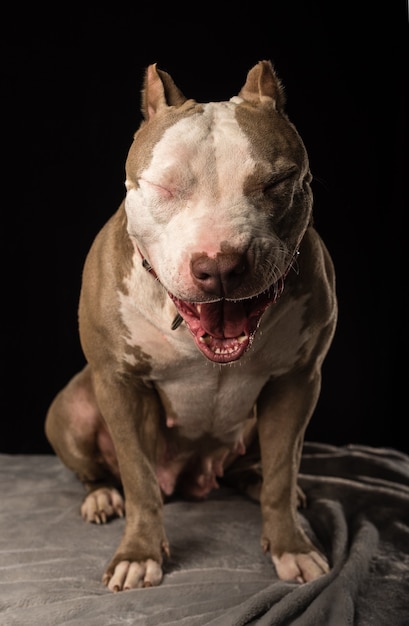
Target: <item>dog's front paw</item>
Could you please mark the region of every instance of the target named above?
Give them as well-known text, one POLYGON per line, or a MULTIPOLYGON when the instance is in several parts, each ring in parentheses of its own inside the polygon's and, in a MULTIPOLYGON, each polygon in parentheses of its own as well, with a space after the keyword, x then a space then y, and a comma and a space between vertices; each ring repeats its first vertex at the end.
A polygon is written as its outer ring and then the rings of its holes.
POLYGON ((307 553, 298 553, 284 552, 279 556, 272 554, 272 559, 275 566, 278 577, 283 580, 294 580, 300 583, 309 582, 329 572, 329 566, 325 557, 317 551, 313 550, 307 553))
POLYGON ((115 516, 120 517, 124 517, 125 512, 124 501, 121 495, 115 488, 101 487, 89 493, 85 498, 81 507, 81 513, 82 517, 85 521, 99 524, 106 523, 108 519, 115 516))
POLYGON ((330 566, 325 556, 321 553, 310 539, 301 525, 293 523, 290 517, 285 519, 285 510, 280 517, 264 523, 261 539, 261 545, 264 552, 269 552, 279 578, 285 581, 296 581, 300 583, 310 582, 330 572, 330 566))
POLYGON ((115 592, 137 588, 156 586, 160 584, 163 576, 162 568, 159 563, 151 559, 138 562, 125 560, 118 562, 112 573, 108 570, 104 575, 102 581, 110 591, 115 592))

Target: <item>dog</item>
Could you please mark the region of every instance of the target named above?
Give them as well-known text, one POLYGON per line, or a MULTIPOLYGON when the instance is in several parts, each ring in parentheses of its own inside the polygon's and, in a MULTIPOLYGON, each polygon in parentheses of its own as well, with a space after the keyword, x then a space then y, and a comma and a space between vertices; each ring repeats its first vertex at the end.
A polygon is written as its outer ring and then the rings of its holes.
POLYGON ((163 507, 173 494, 201 500, 230 476, 245 493, 259 500, 262 519, 261 548, 269 554, 279 579, 309 582, 330 571, 328 559, 301 528, 297 509, 303 497, 297 483, 304 434, 320 395, 322 364, 331 345, 337 322, 337 303, 333 260, 313 224, 311 175, 306 148, 285 111, 285 91, 271 61, 261 60, 250 69, 239 93, 227 101, 202 103, 185 97, 170 75, 153 64, 146 68, 141 93, 142 120, 127 154, 124 201, 96 236, 85 261, 79 301, 79 334, 86 364, 53 399, 46 415, 45 432, 53 450, 85 486, 86 494, 80 510, 85 521, 102 524, 114 517, 126 517, 123 536, 101 579, 111 592, 161 584, 164 562, 170 551, 163 520, 163 507), (250 466, 254 469, 251 480, 245 480, 250 466))

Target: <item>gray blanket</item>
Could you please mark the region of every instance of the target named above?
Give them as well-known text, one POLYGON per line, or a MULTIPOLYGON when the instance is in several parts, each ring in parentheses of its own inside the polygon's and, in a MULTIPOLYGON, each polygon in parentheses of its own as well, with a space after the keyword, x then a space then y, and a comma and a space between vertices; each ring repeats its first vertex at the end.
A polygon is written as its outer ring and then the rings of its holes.
POLYGON ((165 522, 172 553, 166 564, 162 586, 111 594, 100 581, 104 568, 121 536, 125 520, 117 519, 104 526, 86 524, 80 518, 79 507, 83 492, 78 480, 52 455, 0 455, 1 504, 0 511, 0 626, 109 626, 113 625, 170 626, 242 626, 246 625, 343 626, 409 626, 409 457, 394 450, 354 446, 339 447, 307 442, 304 447, 300 483, 308 497, 308 507, 299 512, 307 531, 318 540, 332 563, 331 573, 303 586, 278 580, 268 556, 263 554, 260 547, 260 511, 258 506, 225 486, 214 492, 207 501, 198 503, 175 500, 165 505, 165 522))

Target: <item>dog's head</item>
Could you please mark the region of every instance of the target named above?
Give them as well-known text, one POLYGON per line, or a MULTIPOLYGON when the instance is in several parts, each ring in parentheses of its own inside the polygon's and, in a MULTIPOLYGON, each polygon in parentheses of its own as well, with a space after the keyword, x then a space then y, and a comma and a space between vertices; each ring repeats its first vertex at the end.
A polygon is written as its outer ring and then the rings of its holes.
POLYGON ((169 294, 192 333, 198 347, 209 360, 221 363, 237 360, 249 347, 264 311, 278 296, 311 218, 312 197, 310 187, 311 178, 306 150, 296 130, 285 115, 283 89, 270 62, 262 60, 250 70, 242 90, 228 101, 200 103, 185 97, 167 73, 152 65, 147 68, 143 92, 143 108, 144 120, 135 135, 126 163, 126 209, 129 233, 135 248, 169 294))

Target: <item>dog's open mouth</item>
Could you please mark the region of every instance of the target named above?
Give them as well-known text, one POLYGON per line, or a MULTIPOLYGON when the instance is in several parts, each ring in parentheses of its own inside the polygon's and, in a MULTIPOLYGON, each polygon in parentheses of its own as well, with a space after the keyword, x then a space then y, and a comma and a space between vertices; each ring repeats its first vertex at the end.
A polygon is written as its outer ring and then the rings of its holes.
POLYGON ((169 292, 169 295, 175 304, 180 315, 186 323, 200 351, 210 360, 217 363, 228 363, 238 360, 250 347, 262 316, 268 306, 277 300, 283 289, 283 280, 280 280, 267 290, 252 298, 235 301, 221 299, 215 302, 203 303, 194 303, 181 300, 169 292))

